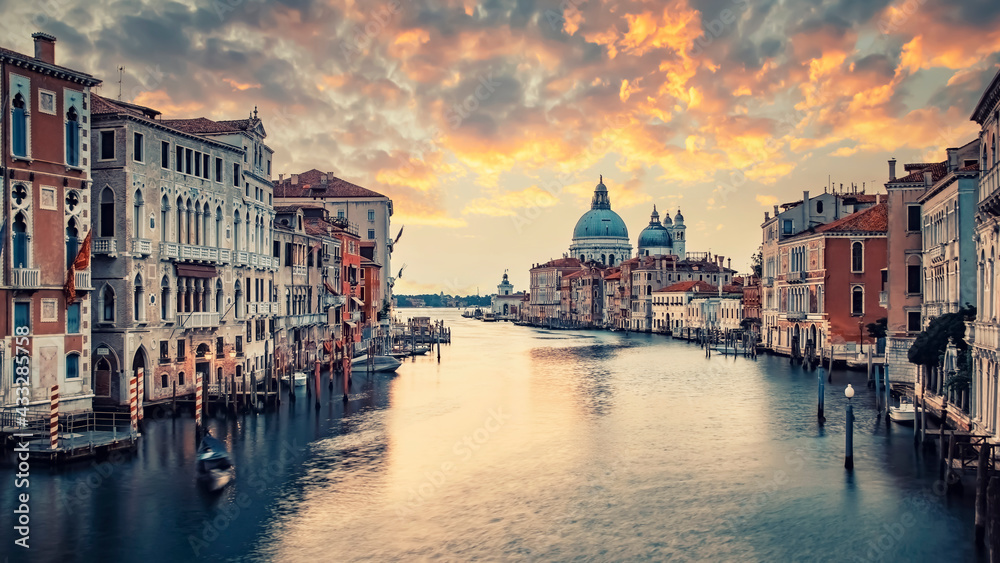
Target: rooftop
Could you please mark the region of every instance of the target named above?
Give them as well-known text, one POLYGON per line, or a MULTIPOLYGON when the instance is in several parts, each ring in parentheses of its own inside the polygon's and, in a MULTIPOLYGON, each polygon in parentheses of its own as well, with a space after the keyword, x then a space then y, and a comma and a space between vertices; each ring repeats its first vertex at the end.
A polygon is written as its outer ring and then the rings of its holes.
POLYGON ((387 197, 382 194, 357 185, 337 177, 332 174, 322 172, 316 169, 312 169, 296 175, 296 184, 292 183, 292 177, 286 177, 274 184, 274 198, 323 198, 327 197, 336 198, 378 198, 387 197))

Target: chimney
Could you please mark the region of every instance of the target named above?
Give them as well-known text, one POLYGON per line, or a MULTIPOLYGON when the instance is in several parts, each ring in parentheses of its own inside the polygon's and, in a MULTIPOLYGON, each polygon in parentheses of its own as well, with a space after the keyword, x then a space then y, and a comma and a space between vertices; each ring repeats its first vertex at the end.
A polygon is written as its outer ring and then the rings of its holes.
POLYGON ((773 208, 773 213, 776 218, 779 214, 779 207, 778 205, 774 205, 773 208))
POLYGON ((42 32, 37 32, 31 35, 34 40, 34 48, 35 58, 50 64, 55 64, 54 53, 56 37, 42 32))
POLYGON ((291 174, 290 176, 290 180, 292 185, 297 185, 298 183, 298 174, 291 174))
POLYGON ((326 185, 328 182, 328 175, 324 173, 325 174, 321 174, 321 184, 326 185))
POLYGON ((954 171, 958 169, 958 148, 947 148, 948 164, 948 172, 954 171))
POLYGON ((769 220, 770 216, 770 212, 765 211, 765 222, 767 222, 769 220))
POLYGON ((924 170, 923 174, 924 176, 924 180, 925 186, 929 188, 933 185, 933 174, 931 170, 924 170))
POLYGON ((731 269, 731 258, 727 258, 727 268, 730 269, 731 269))
POLYGON ((881 203, 881 194, 876 193, 876 205, 877 205, 881 203))
POLYGON ((279 183, 283 181, 283 177, 284 175, 283 173, 279 173, 279 183))
POLYGON ((896 174, 895 170, 896 166, 896 160, 893 158, 888 161, 889 169, 889 180, 892 181, 896 179, 896 174))

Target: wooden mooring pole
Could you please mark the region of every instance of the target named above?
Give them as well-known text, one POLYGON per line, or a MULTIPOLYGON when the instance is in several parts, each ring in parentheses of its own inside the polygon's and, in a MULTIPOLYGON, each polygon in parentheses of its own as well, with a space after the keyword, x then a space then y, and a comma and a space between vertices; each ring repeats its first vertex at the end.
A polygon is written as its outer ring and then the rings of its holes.
POLYGON ((987 522, 988 518, 987 503, 987 488, 991 472, 992 454, 992 445, 984 441, 980 446, 978 455, 975 508, 975 539, 978 546, 984 545, 987 522))

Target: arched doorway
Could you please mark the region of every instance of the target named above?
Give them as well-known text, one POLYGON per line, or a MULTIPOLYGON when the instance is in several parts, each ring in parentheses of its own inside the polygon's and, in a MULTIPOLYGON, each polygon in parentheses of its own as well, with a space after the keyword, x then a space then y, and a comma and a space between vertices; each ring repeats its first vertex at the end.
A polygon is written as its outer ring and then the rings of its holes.
POLYGON ((800 340, 800 328, 798 324, 795 324, 792 330, 791 339, 791 353, 793 357, 801 357, 800 340))
MULTIPOLYGON (((203 384, 209 381, 211 374, 211 359, 214 357, 211 351, 211 347, 206 343, 200 343, 196 349, 195 368, 197 374, 200 374, 203 384)), ((198 379, 193 378, 190 383, 195 385, 198 379)))
POLYGON ((118 369, 116 358, 111 349, 106 346, 102 345, 96 349, 95 355, 97 359, 94 366, 94 393, 96 397, 104 398, 108 399, 110 403, 114 404, 118 402, 120 398, 120 387, 118 379, 115 375, 118 369))
MULTIPOLYGON (((141 373, 145 377, 148 371, 147 367, 146 354, 143 347, 140 346, 137 350, 134 356, 131 368, 131 373, 138 377, 141 373)), ((152 385, 147 385, 148 381, 144 381, 144 391, 147 396, 149 399, 153 392, 152 385)), ((113 378, 116 380, 119 378, 113 378)))

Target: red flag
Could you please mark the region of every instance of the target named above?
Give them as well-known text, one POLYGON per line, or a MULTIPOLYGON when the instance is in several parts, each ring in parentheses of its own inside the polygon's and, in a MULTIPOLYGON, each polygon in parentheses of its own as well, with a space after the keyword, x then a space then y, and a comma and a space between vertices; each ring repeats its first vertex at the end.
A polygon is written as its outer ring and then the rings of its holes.
POLYGON ((64 294, 66 295, 67 305, 73 304, 76 300, 75 273, 77 269, 85 269, 89 267, 90 263, 90 249, 92 237, 92 229, 87 234, 76 257, 68 269, 66 282, 64 286, 64 294))

